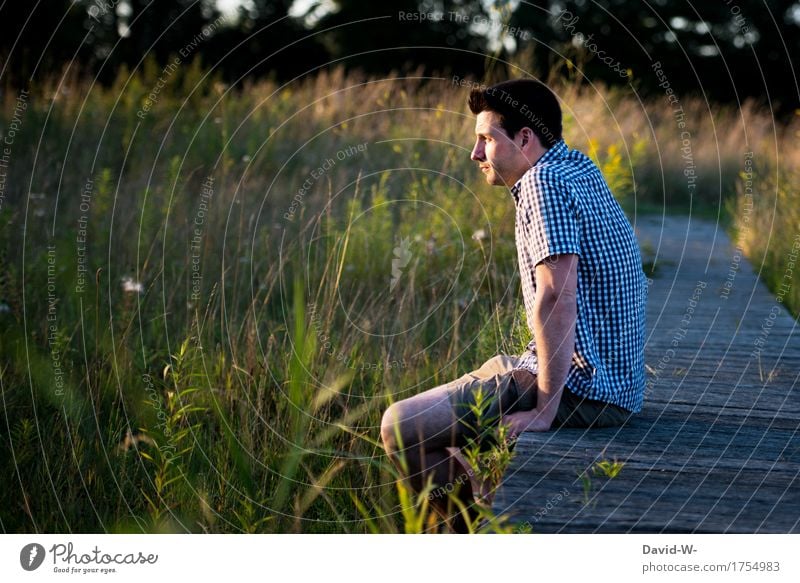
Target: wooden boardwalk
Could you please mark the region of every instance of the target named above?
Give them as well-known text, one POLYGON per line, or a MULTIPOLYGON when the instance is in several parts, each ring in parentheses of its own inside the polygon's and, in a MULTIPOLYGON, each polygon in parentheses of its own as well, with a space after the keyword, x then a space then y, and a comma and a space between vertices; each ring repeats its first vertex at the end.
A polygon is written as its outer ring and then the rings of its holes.
POLYGON ((647 307, 647 385, 643 410, 621 429, 564 429, 541 434, 524 433, 517 443, 515 457, 496 496, 493 510, 511 515, 513 521, 532 532, 761 533, 800 533, 800 331, 795 320, 761 282, 750 263, 735 250, 725 232, 712 223, 686 217, 640 217, 635 226, 644 254, 656 264, 647 307), (614 461, 624 464, 612 478, 614 461))

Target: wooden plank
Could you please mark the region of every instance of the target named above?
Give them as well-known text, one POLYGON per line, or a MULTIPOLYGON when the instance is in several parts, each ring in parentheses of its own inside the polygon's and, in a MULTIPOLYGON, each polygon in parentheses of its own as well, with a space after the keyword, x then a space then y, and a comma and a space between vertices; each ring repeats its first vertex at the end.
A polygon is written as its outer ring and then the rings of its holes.
POLYGON ((562 429, 542 434, 525 433, 517 440, 515 456, 494 501, 495 512, 508 513, 538 532, 800 532, 800 338, 798 324, 769 292, 742 256, 732 277, 730 269, 736 252, 723 232, 713 224, 686 217, 641 217, 635 226, 640 242, 655 250, 657 269, 648 295, 646 360, 649 369, 645 408, 622 428, 594 430, 562 429), (598 472, 596 464, 604 460, 624 463, 620 472, 613 479, 598 472), (690 303, 700 281, 706 282, 696 303, 690 303), (688 325, 682 322, 690 314, 688 325))
POLYGON ((676 426, 655 423, 648 434, 646 423, 628 432, 607 430, 562 430, 549 434, 527 435, 519 440, 517 458, 524 457, 529 463, 519 464, 509 472, 495 502, 495 511, 515 513, 520 523, 535 518, 539 532, 796 532, 800 494, 800 457, 794 452, 794 460, 783 460, 770 453, 785 445, 792 432, 758 431, 743 425, 733 443, 725 443, 729 431, 704 432, 696 426, 670 435, 676 426), (615 459, 625 463, 617 477, 609 478, 592 471, 594 464, 603 459, 615 459), (762 524, 774 509, 779 509, 781 516, 770 518, 769 524, 762 524), (589 476, 589 487, 585 494, 581 474, 589 476), (551 508, 560 492, 559 508, 551 508), (550 502, 545 518, 541 512, 550 502))

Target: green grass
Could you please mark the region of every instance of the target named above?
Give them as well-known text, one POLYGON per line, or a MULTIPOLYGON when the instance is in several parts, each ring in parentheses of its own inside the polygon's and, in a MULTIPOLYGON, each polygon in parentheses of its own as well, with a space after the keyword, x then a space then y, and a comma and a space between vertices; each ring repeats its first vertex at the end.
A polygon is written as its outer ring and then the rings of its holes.
MULTIPOLYGON (((448 80, 372 80, 334 70, 282 89, 267 81, 233 92, 194 66, 175 72, 148 112, 138 115, 160 72, 152 64, 104 89, 73 77, 35 87, 12 148, 0 220, 0 387, 2 391, 0 466, 8 481, 0 517, 5 532, 426 532, 441 529, 423 498, 406 490, 378 444, 380 417, 389 403, 458 377, 497 352, 518 353, 529 339, 516 270, 513 206, 508 192, 486 186, 468 158, 474 121, 465 108, 466 94, 448 80), (124 277, 142 285, 126 291, 124 277)), ((585 89, 567 84, 558 90, 565 102, 567 142, 594 155, 625 208, 652 211, 685 203, 683 170, 675 158, 675 121, 655 103, 644 109, 617 89, 600 98, 585 89)), ((701 130, 710 124, 700 103, 686 102, 704 182, 693 208, 717 209, 734 195, 736 176, 725 170, 739 163, 734 112, 714 111, 716 123, 727 130, 721 150, 701 130)), ((512 456, 501 448, 470 458, 481 476, 496 482, 512 456)), ((510 532, 506 518, 488 516, 495 531, 510 532)), ((746 111, 756 128, 769 124, 763 113, 746 111)), ((13 111, 15 92, 7 91, 2 112, 13 111)), ((780 266, 785 253, 769 251, 769 263, 780 266)), ((782 204, 791 204, 792 189, 781 187, 782 204)), ((748 134, 755 143, 769 133, 762 128, 748 134)), ((795 286, 787 304, 798 306, 795 286)))
POLYGON ((797 185, 800 181, 796 167, 776 169, 768 165, 755 164, 751 178, 743 172, 738 179, 737 196, 728 201, 728 214, 732 217, 730 230, 733 241, 740 247, 769 289, 795 318, 800 316, 800 220, 797 185))

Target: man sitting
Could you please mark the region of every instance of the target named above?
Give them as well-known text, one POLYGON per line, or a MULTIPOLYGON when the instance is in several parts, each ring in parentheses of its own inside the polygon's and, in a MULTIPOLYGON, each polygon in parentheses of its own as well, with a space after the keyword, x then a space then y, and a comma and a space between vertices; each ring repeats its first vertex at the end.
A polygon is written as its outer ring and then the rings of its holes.
MULTIPOLYGON (((435 485, 452 490, 468 510, 474 505, 472 484, 463 477, 472 474, 452 448, 462 448, 474 434, 475 419, 470 407, 479 388, 493 396, 487 416, 508 425, 511 439, 526 431, 546 431, 556 427, 604 427, 621 425, 642 407, 645 382, 644 367, 645 310, 647 286, 635 233, 596 165, 586 155, 568 148, 562 138, 562 113, 556 97, 545 85, 533 80, 514 80, 470 91, 469 107, 476 116, 476 142, 471 154, 489 184, 509 188, 516 208, 515 236, 526 316, 534 338, 520 356, 497 355, 462 377, 391 405, 382 416, 381 434, 385 450, 398 469, 401 455, 406 459, 409 485, 419 493, 431 475, 435 485)), ((431 497, 431 503, 455 532, 465 532, 475 516, 474 508, 464 515, 444 497, 431 497)))

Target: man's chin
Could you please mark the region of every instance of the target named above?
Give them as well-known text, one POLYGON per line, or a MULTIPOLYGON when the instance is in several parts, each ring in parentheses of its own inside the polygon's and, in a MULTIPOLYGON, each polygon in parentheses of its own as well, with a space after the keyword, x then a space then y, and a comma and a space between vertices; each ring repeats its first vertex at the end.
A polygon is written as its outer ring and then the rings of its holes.
POLYGON ((500 177, 495 173, 491 173, 487 174, 486 179, 488 184, 494 186, 502 186, 505 184, 501 177, 500 177))

